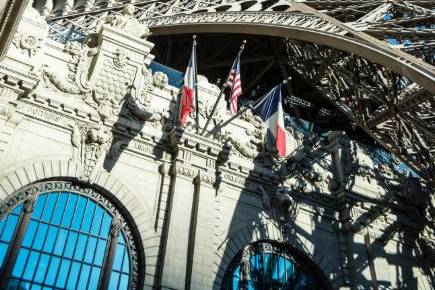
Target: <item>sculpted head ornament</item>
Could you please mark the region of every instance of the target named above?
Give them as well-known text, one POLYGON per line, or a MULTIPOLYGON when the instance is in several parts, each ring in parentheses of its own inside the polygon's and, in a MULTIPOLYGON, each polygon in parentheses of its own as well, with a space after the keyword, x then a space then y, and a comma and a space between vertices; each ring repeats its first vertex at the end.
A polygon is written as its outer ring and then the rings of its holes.
POLYGON ((134 14, 135 10, 135 6, 131 4, 128 4, 123 7, 122 14, 112 14, 108 15, 105 19, 105 23, 115 28, 116 28, 140 38, 146 38, 150 33, 148 27, 144 24, 139 22, 139 20, 135 18, 134 14))

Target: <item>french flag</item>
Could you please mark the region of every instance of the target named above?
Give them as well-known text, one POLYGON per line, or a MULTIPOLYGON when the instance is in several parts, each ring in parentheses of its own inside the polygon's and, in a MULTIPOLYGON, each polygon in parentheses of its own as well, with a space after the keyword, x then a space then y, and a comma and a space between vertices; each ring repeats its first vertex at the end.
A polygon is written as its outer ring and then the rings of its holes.
POLYGON ((264 98, 261 102, 254 107, 254 111, 260 116, 267 128, 267 133, 266 135, 267 141, 272 141, 276 148, 278 152, 281 156, 286 157, 286 131, 284 125, 284 117, 282 104, 283 92, 282 83, 272 89, 264 98))
POLYGON ((197 82, 195 70, 196 66, 196 55, 195 46, 193 48, 191 56, 184 78, 184 84, 182 88, 181 106, 180 113, 180 121, 181 125, 185 126, 188 116, 192 115, 194 110, 195 90, 195 86, 197 82))

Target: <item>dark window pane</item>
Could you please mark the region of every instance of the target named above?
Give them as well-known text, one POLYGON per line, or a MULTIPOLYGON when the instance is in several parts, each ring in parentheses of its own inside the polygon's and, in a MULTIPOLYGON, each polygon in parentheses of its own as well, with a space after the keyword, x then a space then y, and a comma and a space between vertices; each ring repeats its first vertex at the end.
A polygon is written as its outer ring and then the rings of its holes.
MULTIPOLYGON (((318 286, 313 287, 313 281, 312 276, 307 274, 294 264, 290 254, 283 252, 277 248, 269 244, 259 244, 251 249, 250 257, 249 274, 245 283, 247 289, 289 289, 300 290, 323 289, 318 286)), ((237 290, 242 287, 240 279, 240 258, 238 258, 239 264, 232 265, 230 269, 235 269, 228 273, 226 285, 230 288, 237 290)), ((237 262, 236 259, 233 263, 237 262)))

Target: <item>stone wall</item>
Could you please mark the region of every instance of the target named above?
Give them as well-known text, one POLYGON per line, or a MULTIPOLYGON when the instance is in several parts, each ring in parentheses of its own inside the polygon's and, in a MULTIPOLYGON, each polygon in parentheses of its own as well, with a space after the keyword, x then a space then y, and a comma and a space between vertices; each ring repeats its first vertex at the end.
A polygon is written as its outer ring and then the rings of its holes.
MULTIPOLYGON (((426 201, 414 200, 412 195, 424 196, 425 188, 415 186, 415 192, 410 192, 412 178, 404 176, 388 165, 376 163, 364 147, 339 132, 330 133, 329 141, 313 135, 305 136, 289 127, 289 159, 281 160, 263 144, 263 133, 261 121, 249 111, 219 132, 207 137, 196 134, 195 122, 191 120, 185 129, 177 126, 179 89, 169 86, 165 73, 149 71, 153 43, 146 41, 147 28, 135 22, 127 14, 103 21, 97 31, 90 33, 83 44, 69 42, 64 45, 47 39, 47 24, 29 8, 5 58, 0 64, 0 199, 4 202, 26 185, 43 180, 75 180, 109 193, 129 212, 140 235, 146 262, 144 285, 146 289, 220 289, 226 270, 235 256, 248 244, 258 241, 274 241, 287 246, 308 258, 334 289, 431 289, 430 278, 433 261, 423 254, 420 244, 434 239, 426 229, 417 225, 426 219, 421 209, 426 201), (127 27, 135 27, 135 35, 127 27)), ((200 106, 200 132, 220 90, 200 76, 199 84, 200 106)), ((210 128, 231 116, 222 100, 210 128)))

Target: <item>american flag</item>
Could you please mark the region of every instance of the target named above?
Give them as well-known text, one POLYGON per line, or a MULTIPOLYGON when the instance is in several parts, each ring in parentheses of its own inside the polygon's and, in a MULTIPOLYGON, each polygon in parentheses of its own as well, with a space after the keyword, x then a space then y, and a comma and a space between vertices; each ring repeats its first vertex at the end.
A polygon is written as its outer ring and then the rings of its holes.
POLYGON ((240 53, 241 55, 240 51, 234 62, 230 71, 226 85, 230 88, 230 109, 232 113, 237 113, 238 107, 238 98, 242 93, 241 83, 240 76, 240 53))

